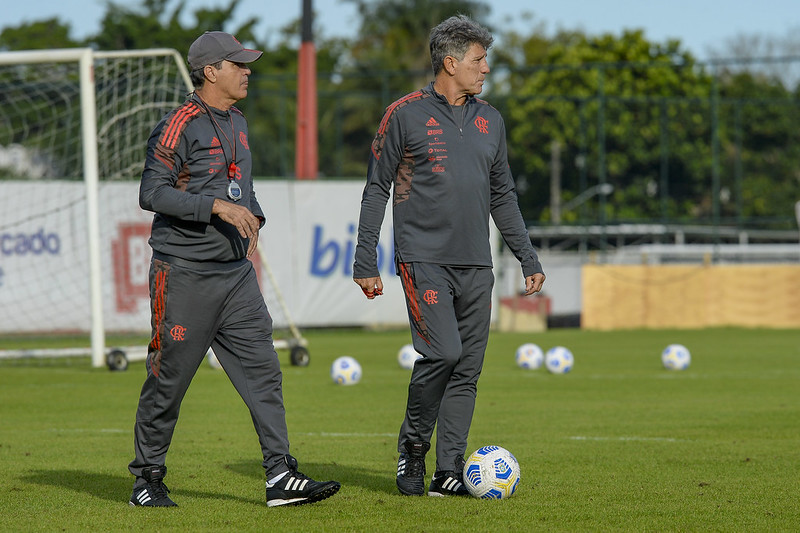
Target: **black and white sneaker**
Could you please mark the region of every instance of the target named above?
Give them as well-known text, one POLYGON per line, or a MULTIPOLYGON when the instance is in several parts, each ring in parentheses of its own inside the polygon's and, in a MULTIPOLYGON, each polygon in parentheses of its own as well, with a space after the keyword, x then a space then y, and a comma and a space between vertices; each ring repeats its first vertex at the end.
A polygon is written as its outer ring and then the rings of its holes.
POLYGON ((444 471, 442 472, 436 472, 429 487, 428 495, 440 497, 451 496, 469 496, 470 494, 463 482, 463 474, 450 471, 444 471))
POLYGON ((266 499, 268 507, 291 505, 299 505, 321 501, 334 495, 341 487, 340 483, 335 481, 318 482, 297 471, 297 460, 288 454, 285 459, 289 470, 280 480, 271 485, 267 481, 266 488, 266 499))
POLYGON ((134 488, 129 504, 133 506, 162 507, 174 507, 178 505, 168 497, 169 490, 163 482, 166 472, 166 466, 146 467, 142 472, 142 477, 147 484, 134 488))
POLYGON ((428 495, 441 497, 450 496, 469 496, 470 494, 463 482, 463 475, 465 460, 461 457, 457 457, 455 461, 455 469, 452 471, 439 471, 435 472, 429 488, 428 495))
POLYGON ((397 471, 396 483, 399 490, 403 495, 415 496, 424 494, 424 476, 426 471, 425 462, 425 456, 430 447, 430 443, 420 442, 406 442, 404 445, 406 452, 400 454, 398 462, 397 471))

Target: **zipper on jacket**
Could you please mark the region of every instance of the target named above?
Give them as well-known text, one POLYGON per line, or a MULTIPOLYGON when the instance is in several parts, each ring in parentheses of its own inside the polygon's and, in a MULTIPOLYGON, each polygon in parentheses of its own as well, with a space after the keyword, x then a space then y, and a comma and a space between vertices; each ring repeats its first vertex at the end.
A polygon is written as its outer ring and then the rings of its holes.
POLYGON ((451 110, 451 112, 460 132, 460 135, 463 139, 463 131, 466 107, 468 101, 464 101, 466 102, 461 106, 454 106, 448 102, 447 103, 451 110), (459 123, 456 116, 454 107, 461 107, 461 119, 459 123))

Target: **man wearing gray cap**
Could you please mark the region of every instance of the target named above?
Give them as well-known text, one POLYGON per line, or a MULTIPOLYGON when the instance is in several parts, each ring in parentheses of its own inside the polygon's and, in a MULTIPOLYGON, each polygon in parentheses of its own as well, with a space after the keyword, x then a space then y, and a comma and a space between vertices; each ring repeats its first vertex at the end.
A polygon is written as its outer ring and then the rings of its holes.
POLYGON ((194 91, 186 101, 163 118, 151 133, 139 194, 140 207, 155 213, 149 243, 153 251, 149 275, 150 282, 152 338, 148 346, 147 375, 140 395, 134 431, 135 457, 128 468, 136 478, 130 504, 136 506, 175 507, 165 483, 166 459, 182 401, 192 379, 210 346, 249 410, 262 448, 268 506, 297 505, 324 500, 340 490, 338 481, 317 482, 299 472, 296 459, 290 455, 282 392, 282 375, 272 336, 272 320, 262 296, 250 257, 257 250, 259 229, 267 222, 253 190, 247 121, 233 104, 247 96, 250 63, 260 58, 263 52, 245 48, 230 34, 216 31, 203 33, 190 47, 188 57, 194 91))

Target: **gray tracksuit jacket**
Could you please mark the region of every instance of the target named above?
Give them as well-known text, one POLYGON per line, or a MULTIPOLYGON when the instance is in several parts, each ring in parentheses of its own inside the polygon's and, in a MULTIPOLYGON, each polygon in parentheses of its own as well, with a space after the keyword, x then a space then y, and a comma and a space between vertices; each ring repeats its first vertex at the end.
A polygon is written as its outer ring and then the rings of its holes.
POLYGON ((252 164, 249 146, 247 121, 241 112, 233 106, 228 112, 205 106, 197 97, 193 96, 162 119, 152 132, 148 142, 146 161, 140 185, 139 202, 143 209, 155 212, 149 243, 155 252, 193 261, 214 261, 223 262, 241 259, 246 256, 249 240, 241 237, 235 227, 211 215, 214 198, 227 200, 228 168, 234 158, 238 171, 234 177, 242 192, 242 198, 238 203, 249 209, 264 225, 265 217, 254 193, 251 174, 252 164))
POLYGON ((485 101, 470 96, 464 106, 451 106, 444 96, 436 92, 432 83, 425 88, 405 96, 389 106, 380 124, 372 146, 366 185, 363 193, 353 274, 354 279, 378 276, 376 247, 387 201, 393 186, 393 211, 396 262, 419 262, 468 267, 492 267, 489 234, 489 215, 493 218, 506 243, 521 263, 524 277, 543 272, 520 212, 514 182, 508 164, 504 122, 499 112, 485 101))

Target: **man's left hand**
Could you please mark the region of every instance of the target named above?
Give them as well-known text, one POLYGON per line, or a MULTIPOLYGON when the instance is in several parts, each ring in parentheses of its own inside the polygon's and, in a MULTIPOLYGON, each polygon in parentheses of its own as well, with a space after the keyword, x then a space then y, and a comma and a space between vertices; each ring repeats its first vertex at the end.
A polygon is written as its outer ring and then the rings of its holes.
POLYGON ((541 291, 543 284, 545 280, 545 275, 542 273, 536 273, 535 275, 529 276, 525 278, 525 282, 526 286, 525 295, 528 296, 541 291))

